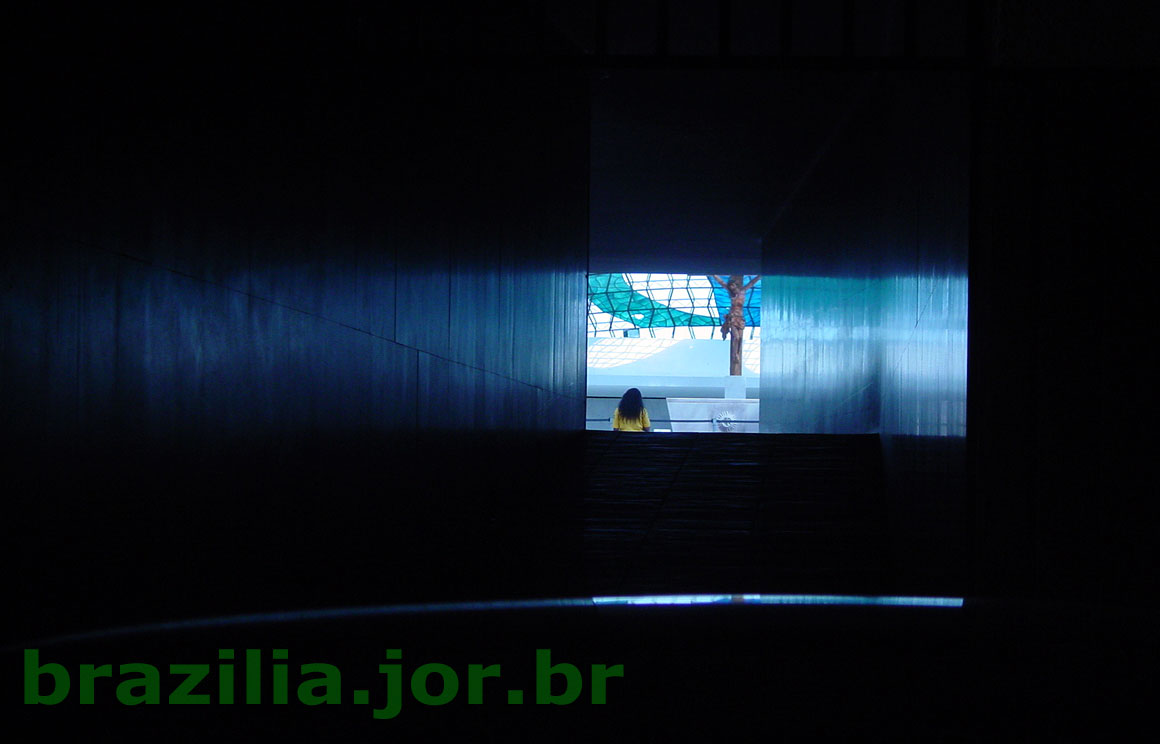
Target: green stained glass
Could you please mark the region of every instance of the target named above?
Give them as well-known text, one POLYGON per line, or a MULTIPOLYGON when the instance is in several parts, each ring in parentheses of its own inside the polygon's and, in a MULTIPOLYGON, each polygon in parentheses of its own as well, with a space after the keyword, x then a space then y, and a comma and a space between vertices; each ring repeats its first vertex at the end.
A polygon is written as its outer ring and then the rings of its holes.
MULTIPOLYGON (((682 326, 714 326, 720 323, 720 318, 706 314, 695 314, 656 301, 636 289, 624 274, 594 274, 589 276, 589 297, 593 305, 605 312, 640 328, 682 326)), ((704 307, 706 312, 717 308, 704 307)))
MULTIPOLYGON (((588 276, 590 308, 589 325, 591 331, 606 331, 643 328, 710 327, 720 326, 729 309, 729 293, 705 275, 659 274, 620 274, 592 274, 588 276)), ((747 327, 760 326, 760 280, 747 291, 744 312, 747 327)))

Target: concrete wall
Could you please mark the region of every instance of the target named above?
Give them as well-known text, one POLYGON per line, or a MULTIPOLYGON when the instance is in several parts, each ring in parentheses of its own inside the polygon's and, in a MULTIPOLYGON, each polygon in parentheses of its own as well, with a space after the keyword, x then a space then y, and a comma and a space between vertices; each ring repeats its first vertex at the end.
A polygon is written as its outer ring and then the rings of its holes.
POLYGON ((970 395, 971 456, 976 496, 974 519, 976 584, 987 592, 1122 603, 1156 601, 1158 557, 1151 495, 1157 491, 1152 439, 1155 374, 1148 357, 1156 314, 1154 276, 1143 264, 1157 233, 1155 157, 1146 156, 1157 122, 1154 107, 1140 109, 1140 101, 1157 99, 1155 75, 1108 67, 1133 47, 1110 49, 1101 38, 1077 57, 1043 53, 1062 41, 1044 25, 1049 18, 1060 25, 1059 33, 1079 32, 1069 21, 1083 9, 1065 3, 1042 22, 1029 24, 1041 44, 1005 50, 1023 61, 993 75, 980 93, 977 238, 973 243, 971 296, 970 395))
POLYGON ((189 38, 186 52, 161 50, 125 31, 126 39, 68 39, 93 48, 85 70, 74 71, 51 45, 37 53, 49 69, 26 83, 13 114, 17 161, 6 173, 3 356, 4 414, 27 434, 254 436, 425 428, 580 428, 583 416, 584 273, 586 268, 587 116, 585 82, 573 75, 507 67, 479 71, 366 57, 314 66, 341 48, 344 38, 316 40, 313 54, 291 55, 294 39, 259 53, 247 37, 214 51, 189 38), (113 41, 124 42, 124 60, 107 58, 113 41), (288 69, 266 69, 263 53, 279 59, 288 69))
POLYGON ((829 433, 881 433, 884 450, 897 572, 908 590, 963 589, 966 584, 967 291, 969 147, 969 88, 965 74, 951 72, 909 73, 862 73, 862 85, 797 191, 785 205, 765 241, 761 410, 763 430, 829 433))
POLYGON ((765 428, 809 432, 965 435, 966 292, 968 147, 967 82, 960 73, 862 73, 862 84, 797 190, 783 206, 765 241, 763 312, 763 418, 765 428))
POLYGON ((126 16, 110 8, 34 18, 7 28, 14 60, 0 219, 4 247, 0 371, 5 448, 17 464, 6 474, 11 523, 20 527, 10 580, 21 631, 28 634, 205 613, 440 597, 560 591, 548 554, 567 541, 553 534, 543 484, 557 478, 563 493, 580 481, 570 470, 580 450, 566 436, 583 428, 588 121, 587 82, 582 74, 508 60, 468 64, 392 46, 402 15, 343 6, 317 17, 289 7, 270 17, 251 7, 220 20, 209 8, 126 16))

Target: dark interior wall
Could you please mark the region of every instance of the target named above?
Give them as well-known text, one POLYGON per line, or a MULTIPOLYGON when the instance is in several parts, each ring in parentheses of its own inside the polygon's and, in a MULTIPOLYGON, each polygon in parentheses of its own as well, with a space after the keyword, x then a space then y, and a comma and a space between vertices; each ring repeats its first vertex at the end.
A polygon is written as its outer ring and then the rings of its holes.
MULTIPOLYGON (((1144 266, 1156 236, 1156 162, 1149 146, 1157 124, 1155 75, 1120 67, 1134 47, 1109 45, 1103 36, 1088 37, 1091 47, 1081 52, 1055 37, 1079 32, 1071 22, 1081 9, 1067 3, 1045 17, 1059 28, 1052 32, 1042 23, 1017 24, 1029 37, 998 55, 1004 64, 989 72, 981 86, 980 153, 976 181, 977 222, 972 250, 970 377, 971 461, 974 476, 977 586, 988 593, 1113 602, 1154 602, 1157 595, 1154 503, 1156 480, 1149 434, 1155 374, 1147 356, 1156 310, 1153 275, 1144 266)), ((1135 27, 1121 32, 1126 43, 1138 32, 1135 27)))
MULTIPOLYGON (((765 239, 763 269, 766 281, 781 281, 781 291, 763 293, 763 323, 775 328, 782 317, 796 317, 798 326, 812 329, 816 347, 799 352, 799 368, 765 367, 766 353, 776 361, 785 331, 763 335, 763 388, 785 387, 785 377, 801 378, 793 386, 813 396, 798 422, 802 431, 920 435, 963 435, 965 420, 966 269, 968 146, 967 83, 964 75, 952 73, 883 73, 860 73, 862 84, 796 191, 777 212, 777 220, 765 239)), ((772 401, 766 416, 776 417, 778 404, 772 401)))
POLYGON ((969 184, 969 82, 963 72, 878 72, 861 72, 862 84, 799 188, 786 203, 765 240, 763 261, 762 416, 764 430, 833 433, 878 432, 882 438, 887 475, 892 543, 900 579, 908 591, 962 591, 966 578, 966 507, 967 279, 969 184), (796 338, 791 364, 781 363, 787 342, 796 338))
POLYGON ((1144 267, 1157 233, 1157 162, 1152 145, 1157 125, 1157 45, 1150 43, 1160 20, 1160 9, 1153 3, 1127 0, 1099 7, 1080 2, 987 3, 980 19, 986 41, 976 86, 975 159, 972 178, 971 331, 969 350, 969 453, 973 514, 973 591, 982 594, 1034 597, 1090 603, 1156 605, 1160 562, 1155 546, 1154 494, 1157 490, 1150 427, 1155 374, 1144 350, 1153 334, 1156 305, 1152 274, 1144 267))
POLYGON ((863 76, 820 70, 780 70, 760 68, 636 69, 621 67, 601 71, 592 83, 592 134, 590 270, 595 273, 626 271, 685 273, 760 274, 762 239, 780 206, 790 195, 849 108, 851 99, 866 85, 863 76))
POLYGON ((330 429, 577 427, 582 418, 582 343, 586 249, 586 109, 584 85, 575 79, 508 68, 469 72, 420 64, 316 63, 341 48, 341 40, 319 43, 314 55, 291 55, 292 44, 259 50, 242 34, 227 65, 189 31, 184 52, 153 49, 155 39, 68 39, 90 45, 93 57, 50 47, 36 51, 50 73, 16 82, 25 105, 15 112, 17 153, 6 196, 9 292, 6 299, 5 400, 25 426, 208 436, 330 429))
POLYGON ((867 226, 896 211, 868 203, 873 199, 899 200, 893 190, 880 188, 889 178, 882 164, 894 162, 878 151, 889 136, 870 109, 887 94, 875 73, 851 73, 851 92, 837 99, 840 105, 820 130, 811 146, 810 159, 799 169, 795 185, 779 203, 770 204, 766 220, 770 227, 762 243, 762 365, 761 410, 762 430, 813 433, 863 433, 877 430, 875 349, 878 341, 870 337, 877 323, 877 280, 880 245, 868 246, 867 226), (798 336, 790 364, 783 363, 782 338, 798 336), (852 246, 865 246, 860 253, 852 246))
POLYGON ((969 82, 962 73, 916 74, 905 86, 891 122, 900 135, 902 171, 891 180, 908 191, 894 218, 899 239, 894 251, 887 249, 880 286, 879 413, 890 504, 890 526, 899 572, 913 591, 966 591, 968 557, 966 448, 968 379, 967 375, 970 136, 969 82))
POLYGON ((588 156, 587 76, 503 59, 483 64, 409 53, 365 32, 396 31, 395 18, 368 21, 346 5, 317 17, 286 7, 268 16, 251 8, 217 19, 211 9, 136 14, 103 8, 27 19, 5 29, 11 101, 3 189, 2 397, 5 442, 19 464, 8 473, 16 587, 21 629, 28 633, 248 609, 502 595, 517 588, 546 595, 560 589, 550 571, 553 537, 541 493, 549 476, 569 485, 576 448, 544 435, 582 431, 588 156))

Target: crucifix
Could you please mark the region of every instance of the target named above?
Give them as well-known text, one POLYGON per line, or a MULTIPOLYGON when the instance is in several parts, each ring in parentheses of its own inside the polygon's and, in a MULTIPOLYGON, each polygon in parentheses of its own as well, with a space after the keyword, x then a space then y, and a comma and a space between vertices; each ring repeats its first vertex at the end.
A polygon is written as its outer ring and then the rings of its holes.
POLYGON ((730 376, 738 376, 742 375, 742 350, 743 332, 745 327, 744 308, 747 292, 760 280, 760 276, 755 276, 747 283, 743 284, 744 277, 740 275, 731 275, 727 281, 718 275, 710 275, 713 281, 729 293, 730 301, 730 309, 722 324, 721 329, 722 339, 729 337, 731 342, 730 357, 730 376))

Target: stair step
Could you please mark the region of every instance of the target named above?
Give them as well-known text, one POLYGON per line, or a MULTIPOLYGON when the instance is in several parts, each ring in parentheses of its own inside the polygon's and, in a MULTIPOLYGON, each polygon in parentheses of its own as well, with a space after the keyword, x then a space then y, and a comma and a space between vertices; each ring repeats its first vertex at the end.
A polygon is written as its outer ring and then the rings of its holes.
POLYGON ((743 584, 746 591, 778 591, 809 585, 861 592, 883 587, 888 581, 880 444, 877 435, 730 435, 699 433, 638 434, 587 431, 585 498, 579 507, 583 524, 585 563, 595 593, 625 591, 717 591, 743 584))

